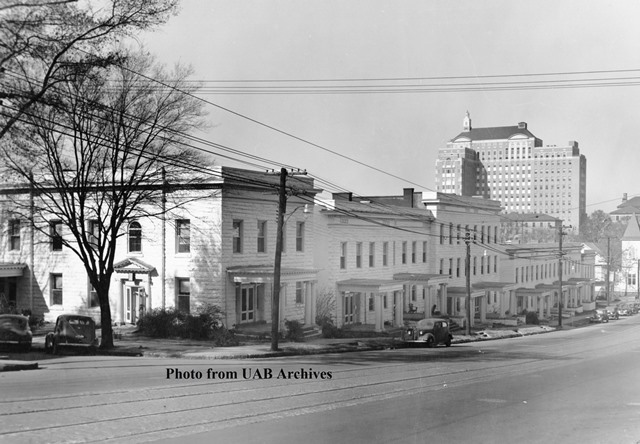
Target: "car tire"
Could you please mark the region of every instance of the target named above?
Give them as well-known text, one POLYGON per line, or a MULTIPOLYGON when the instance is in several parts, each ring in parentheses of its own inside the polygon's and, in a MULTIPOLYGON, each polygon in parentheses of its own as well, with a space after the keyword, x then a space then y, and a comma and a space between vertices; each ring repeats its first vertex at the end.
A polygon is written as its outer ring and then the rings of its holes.
POLYGON ((426 347, 429 348, 434 348, 435 346, 435 342, 433 338, 431 337, 429 337, 426 342, 426 347))
POLYGON ((52 352, 52 350, 49 338, 45 338, 45 341, 44 350, 46 354, 51 354, 52 352))
POLYGON ((446 348, 447 347, 450 347, 452 343, 451 340, 447 340, 445 343, 446 348))
POLYGON ((56 355, 59 354, 59 347, 57 342, 54 338, 54 340, 52 340, 52 345, 51 350, 52 348, 52 354, 56 355))

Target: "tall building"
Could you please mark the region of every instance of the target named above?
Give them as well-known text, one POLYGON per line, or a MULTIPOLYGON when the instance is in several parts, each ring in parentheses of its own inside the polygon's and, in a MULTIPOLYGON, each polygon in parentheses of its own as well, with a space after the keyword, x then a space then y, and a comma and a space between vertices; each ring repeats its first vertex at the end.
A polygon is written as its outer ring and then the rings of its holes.
POLYGON ((463 131, 448 142, 446 147, 440 149, 436 163, 436 191, 450 193, 466 196, 480 196, 500 201, 506 212, 547 214, 560 219, 577 230, 586 214, 586 157, 580 154, 578 143, 571 140, 566 146, 544 145, 542 141, 529 131, 526 121, 513 126, 478 128, 473 128, 468 111, 463 122, 463 131))

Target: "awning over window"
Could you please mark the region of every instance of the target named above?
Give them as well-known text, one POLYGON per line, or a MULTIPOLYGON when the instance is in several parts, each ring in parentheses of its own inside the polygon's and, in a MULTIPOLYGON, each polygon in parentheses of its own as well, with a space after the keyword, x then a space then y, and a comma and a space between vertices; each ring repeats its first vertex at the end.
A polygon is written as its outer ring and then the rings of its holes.
MULTIPOLYGON (((227 272, 233 282, 242 284, 257 283, 269 283, 273 282, 274 274, 274 267, 271 265, 256 265, 252 266, 244 266, 228 267, 227 272)), ((281 280, 292 281, 313 281, 317 280, 317 270, 311 269, 283 267, 280 272, 281 280)))
POLYGON ((14 263, 4 263, 0 262, 0 277, 19 277, 23 276, 23 271, 25 267, 26 269, 26 264, 14 263))

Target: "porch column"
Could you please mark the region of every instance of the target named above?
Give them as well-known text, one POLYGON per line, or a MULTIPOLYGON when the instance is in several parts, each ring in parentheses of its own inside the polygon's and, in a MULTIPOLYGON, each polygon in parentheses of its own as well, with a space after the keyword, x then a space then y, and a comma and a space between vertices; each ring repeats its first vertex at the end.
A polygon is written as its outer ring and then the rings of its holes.
POLYGON ((150 273, 148 274, 147 275, 146 296, 146 308, 145 306, 146 311, 151 311, 153 306, 152 302, 151 283, 151 277, 150 273))
POLYGON ((551 316, 551 308, 553 304, 551 294, 549 294, 545 296, 547 303, 546 314, 546 318, 550 318, 551 316))
POLYGON ((119 293, 118 297, 116 301, 116 320, 115 320, 117 324, 122 325, 124 318, 124 282, 122 279, 118 279, 117 282, 119 286, 119 293))
POLYGON ((404 291, 402 292, 394 292, 396 301, 395 308, 394 306, 395 314, 394 318, 395 322, 395 327, 399 327, 403 326, 403 307, 402 303, 403 295, 404 291))
POLYGON ((484 295, 479 298, 480 299, 479 304, 480 302, 480 320, 481 324, 486 322, 487 302, 487 297, 486 292, 484 295))
POLYGON ((499 304, 499 314, 501 318, 505 317, 505 313, 507 309, 507 305, 505 302, 505 296, 506 292, 503 290, 498 292, 499 304))
POLYGON ((379 332, 383 331, 383 297, 382 293, 374 293, 375 303, 375 330, 379 332))
POLYGON ((313 320, 311 311, 312 307, 311 287, 311 282, 303 282, 304 300, 304 321, 305 325, 311 325, 313 320))
POLYGON ((537 297, 538 305, 538 315, 539 319, 543 319, 544 317, 544 298, 543 296, 539 296, 537 297))
POLYGON ((445 284, 441 284, 441 299, 439 302, 439 307, 438 307, 442 315, 443 314, 449 314, 447 310, 447 302, 448 296, 447 285, 445 284))

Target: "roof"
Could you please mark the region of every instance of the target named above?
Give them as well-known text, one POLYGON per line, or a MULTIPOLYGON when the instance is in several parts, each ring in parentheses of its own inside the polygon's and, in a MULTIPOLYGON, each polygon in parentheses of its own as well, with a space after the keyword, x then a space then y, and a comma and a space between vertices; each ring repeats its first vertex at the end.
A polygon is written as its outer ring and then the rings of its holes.
POLYGON ((448 281, 450 276, 443 274, 437 274, 415 273, 397 273, 393 275, 393 280, 407 281, 417 283, 426 283, 430 281, 448 281))
POLYGON ((344 199, 336 199, 335 201, 328 203, 322 211, 329 215, 335 215, 343 217, 354 217, 353 213, 384 215, 396 218, 407 218, 428 221, 436 220, 431 212, 423 207, 401 207, 389 204, 381 204, 371 201, 351 201, 344 199))
POLYGON ((640 241, 640 228, 637 217, 634 213, 633 217, 629 218, 625 231, 621 239, 623 241, 640 241))
POLYGON ((26 264, 16 263, 4 263, 0 262, 0 277, 19 277, 23 275, 23 270, 26 266, 26 264))
POLYGON ((344 290, 358 292, 379 292, 398 291, 403 290, 404 282, 402 281, 387 279, 361 279, 354 278, 336 282, 337 286, 342 288, 344 290))
POLYGON ((541 213, 516 213, 512 212, 505 215, 504 217, 509 220, 515 222, 554 222, 560 220, 560 219, 547 214, 541 213))
POLYGON ((114 265, 114 270, 118 273, 136 273, 147 274, 152 272, 156 268, 136 258, 128 258, 115 264, 114 265))
MULTIPOLYGON (((262 265, 252 265, 227 267, 227 272, 235 283, 263 283, 272 282, 274 277, 274 265, 264 264, 262 265)), ((282 267, 280 271, 280 277, 285 278, 291 276, 303 276, 309 280, 314 280, 317 274, 317 270, 313 269, 282 267)))
POLYGON ((462 138, 470 140, 490 140, 509 139, 516 135, 523 135, 529 137, 536 138, 527 128, 521 128, 517 125, 513 126, 480 128, 473 128, 469 131, 462 132, 454 138, 453 137, 452 142, 462 138))

